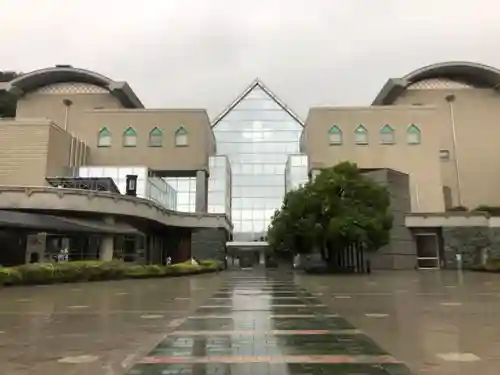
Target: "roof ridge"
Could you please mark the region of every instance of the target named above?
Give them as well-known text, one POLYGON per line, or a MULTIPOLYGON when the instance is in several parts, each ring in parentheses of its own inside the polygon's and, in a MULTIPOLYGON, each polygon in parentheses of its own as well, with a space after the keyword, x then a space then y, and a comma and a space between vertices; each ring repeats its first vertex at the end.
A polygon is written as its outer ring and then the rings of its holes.
POLYGON ((302 126, 304 126, 304 121, 293 111, 280 99, 262 82, 257 76, 248 87, 234 100, 212 121, 211 126, 214 127, 246 97, 255 87, 259 87, 277 104, 286 112, 296 121, 302 126))

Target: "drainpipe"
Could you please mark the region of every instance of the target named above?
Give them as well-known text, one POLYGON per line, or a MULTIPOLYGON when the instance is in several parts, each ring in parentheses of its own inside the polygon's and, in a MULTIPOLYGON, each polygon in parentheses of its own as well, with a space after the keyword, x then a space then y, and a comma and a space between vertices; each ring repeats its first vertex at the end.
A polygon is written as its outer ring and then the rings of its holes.
POLYGON ((416 208, 416 212, 420 212, 420 199, 418 186, 419 185, 415 184, 415 198, 416 208))
POLYGON ((459 164, 459 160, 457 148, 457 139, 455 121, 454 103, 456 99, 455 95, 451 94, 445 98, 449 105, 450 117, 451 126, 454 157, 455 167, 456 172, 457 190, 457 206, 462 206, 461 185, 461 178, 459 164))

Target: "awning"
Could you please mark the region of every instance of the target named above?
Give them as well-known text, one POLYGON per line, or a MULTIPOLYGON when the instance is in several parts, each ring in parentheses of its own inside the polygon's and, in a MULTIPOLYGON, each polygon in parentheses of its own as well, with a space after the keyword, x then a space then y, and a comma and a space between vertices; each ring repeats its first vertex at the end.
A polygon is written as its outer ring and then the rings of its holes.
POLYGON ((126 235, 140 234, 141 232, 135 228, 127 224, 123 223, 108 224, 103 221, 92 219, 85 219, 61 216, 50 215, 35 213, 4 210, 0 210, 0 228, 35 230, 56 233, 65 233, 76 232, 100 234, 108 233, 109 234, 128 234, 126 235))

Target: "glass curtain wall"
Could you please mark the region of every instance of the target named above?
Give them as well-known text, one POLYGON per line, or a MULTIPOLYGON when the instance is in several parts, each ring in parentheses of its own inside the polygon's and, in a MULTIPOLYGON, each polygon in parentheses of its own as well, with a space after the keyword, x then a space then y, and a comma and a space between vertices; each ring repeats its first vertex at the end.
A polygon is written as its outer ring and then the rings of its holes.
POLYGON ((177 195, 176 200, 177 206, 176 210, 182 212, 195 212, 196 196, 196 177, 166 177, 162 179, 164 179, 171 187, 177 191, 177 195))
POLYGON ((286 167, 285 175, 286 179, 286 192, 297 189, 309 181, 308 174, 308 159, 306 155, 290 155, 287 162, 286 167))
POLYGON ((90 167, 79 167, 78 174, 79 177, 108 177, 113 179, 121 194, 126 194, 126 175, 137 175, 137 189, 136 193, 138 197, 148 199, 171 210, 175 210, 177 205, 177 193, 175 189, 162 179, 153 177, 149 177, 149 171, 147 167, 141 166, 106 166, 104 167, 96 166, 90 167))
POLYGON ((267 229, 274 211, 281 206, 285 191, 285 173, 286 163, 289 155, 300 153, 300 139, 303 127, 298 121, 278 104, 276 100, 263 89, 260 85, 256 83, 251 91, 236 104, 224 117, 215 124, 213 128, 217 144, 217 153, 228 157, 231 166, 232 178, 232 196, 231 200, 232 220, 234 227, 234 241, 252 241, 266 236, 267 229))
POLYGON ((231 215, 231 171, 229 162, 226 156, 211 156, 209 159, 209 168, 210 174, 208 184, 209 184, 208 197, 208 213, 221 213, 226 214, 230 219, 231 215))

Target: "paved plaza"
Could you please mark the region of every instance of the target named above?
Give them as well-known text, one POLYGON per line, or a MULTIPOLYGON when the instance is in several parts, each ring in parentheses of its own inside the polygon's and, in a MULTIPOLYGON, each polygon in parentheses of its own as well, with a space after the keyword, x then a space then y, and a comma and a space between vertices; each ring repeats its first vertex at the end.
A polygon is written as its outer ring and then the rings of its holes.
POLYGON ((500 275, 435 271, 377 272, 369 276, 308 276, 286 271, 266 271, 257 269, 191 277, 10 288, 0 290, 0 374, 5 375, 110 375, 114 374, 143 375, 189 374, 204 375, 272 374, 319 375, 329 374, 350 375, 470 374, 497 375, 500 364, 500 275))

